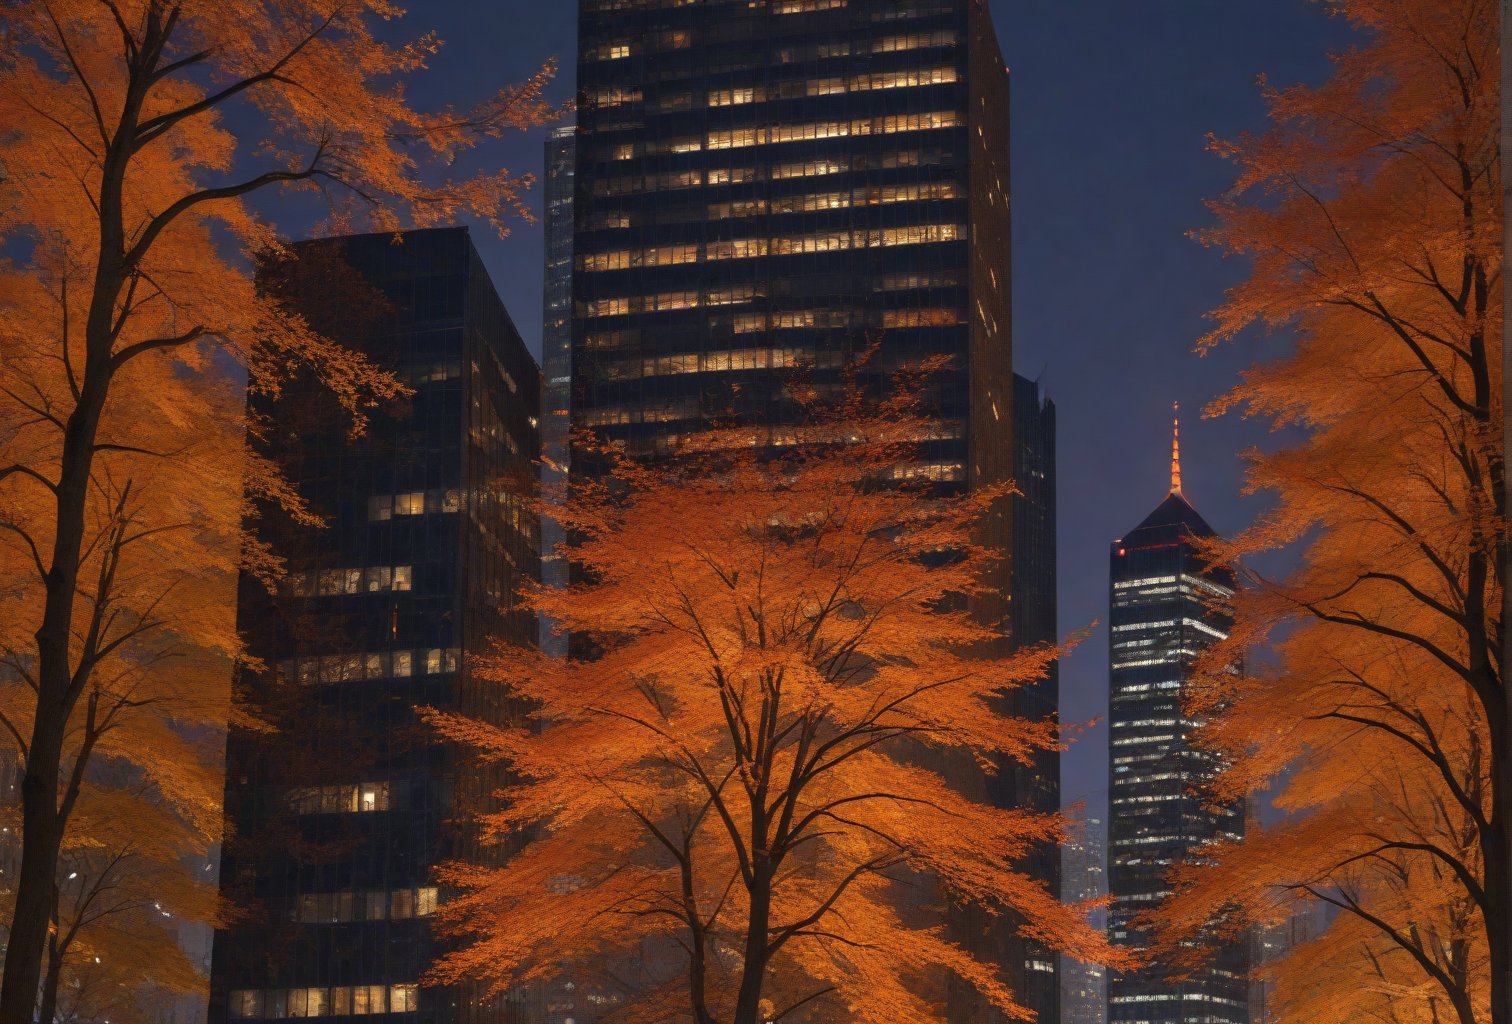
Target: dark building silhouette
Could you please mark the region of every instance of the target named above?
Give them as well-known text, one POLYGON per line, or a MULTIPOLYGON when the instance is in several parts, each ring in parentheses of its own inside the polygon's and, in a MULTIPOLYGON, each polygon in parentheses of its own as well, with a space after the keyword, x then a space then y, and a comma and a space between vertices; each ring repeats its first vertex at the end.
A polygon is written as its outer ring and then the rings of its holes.
POLYGON ((288 578, 276 595, 248 576, 240 584, 238 625, 267 671, 242 673, 237 694, 241 710, 271 722, 277 733, 233 727, 228 740, 226 799, 228 837, 222 862, 222 889, 246 914, 215 936, 209 1021, 387 1014, 408 1024, 503 1018, 500 1006, 481 1005, 473 993, 416 986, 438 951, 428 921, 440 899, 433 868, 450 857, 479 855, 470 821, 498 781, 421 723, 415 709, 429 705, 489 718, 504 711, 491 688, 473 681, 464 658, 494 636, 534 643, 535 620, 509 609, 518 585, 539 573, 533 499, 540 379, 467 234, 460 228, 356 236, 298 244, 290 259, 262 267, 259 285, 299 310, 315 328, 396 373, 415 393, 372 410, 367 431, 354 439, 334 398, 308 375, 296 378, 277 398, 254 393, 248 402, 262 454, 279 466, 326 525, 313 528, 274 508, 263 508, 256 538, 288 563, 288 578))
MULTIPOLYGON (((649 457, 675 450, 680 439, 730 419, 770 427, 774 445, 799 413, 783 386, 801 365, 822 388, 876 344, 865 371, 879 386, 897 367, 936 355, 950 358, 929 396, 935 423, 916 463, 898 468, 900 476, 933 480, 945 491, 996 483, 1053 455, 1053 410, 1031 397, 1027 429, 1052 431, 1020 451, 1011 355, 1008 79, 985 0, 725 0, 697 3, 580 0, 573 251, 570 419, 649 457)), ((999 922, 968 917, 955 923, 980 954, 1002 962, 1006 978, 1045 1021, 1056 1019, 1055 957, 1021 941, 999 922)), ((1053 546, 1027 556, 1031 592, 1022 594, 1004 562, 989 614, 1035 642, 1054 635, 1053 546)), ((1014 555, 1054 532, 1048 474, 1038 496, 1003 505, 986 525, 984 540, 1014 555), (1023 511, 1031 529, 1020 536, 1011 520, 1023 511)), ((1009 772, 991 795, 1007 803, 1058 806, 1053 764, 1040 773, 1009 772)), ((1054 681, 1014 698, 1020 714, 1054 713, 1054 681)), ((964 993, 951 1004, 953 1020, 988 1021, 997 1016, 964 993)), ((1037 868, 1054 888, 1055 853, 1047 850, 1037 868)))
MULTIPOLYGON (((1057 595, 1056 408, 1036 382, 1014 374, 1013 477, 1018 493, 1012 501, 1010 638, 1016 648, 1059 643, 1057 595)), ((1000 771, 998 800, 1005 806, 1026 806, 1051 814, 1060 810, 1060 752, 1044 750, 1029 767, 1011 761, 1000 771)), ((1006 954, 1022 958, 1023 973, 1017 982, 1023 1004, 1037 1011, 1039 1021, 1048 1023, 1059 1020, 1061 958, 1031 943, 1011 950, 1006 954)), ((1017 712, 1036 720, 1056 717, 1059 706, 1059 664, 1052 663, 1047 677, 1016 694, 1017 712)), ((1033 854, 1028 867, 1054 893, 1060 892, 1061 856, 1059 846, 1048 844, 1033 854)))
MULTIPOLYGON (((1233 574, 1222 567, 1208 567, 1196 543, 1216 535, 1182 493, 1177 441, 1173 439, 1171 492, 1155 510, 1111 548, 1110 634, 1110 736, 1109 843, 1110 939, 1115 945, 1142 946, 1145 937, 1130 922, 1170 892, 1165 874, 1208 842, 1242 838, 1243 806, 1214 810, 1203 791, 1220 767, 1214 754, 1187 743, 1187 734, 1199 724, 1183 713, 1183 689, 1194 661, 1203 649, 1227 636, 1233 620, 1217 605, 1233 594, 1233 574)), ((1158 965, 1127 973, 1114 973, 1109 981, 1108 1024, 1248 1024, 1246 950, 1238 943, 1223 950, 1210 965, 1182 981, 1169 980, 1158 965)))
MULTIPOLYGON (((575 126, 567 125, 550 129, 546 143, 544 193, 545 272, 544 276, 542 354, 543 406, 541 423, 542 459, 541 481, 548 493, 564 484, 570 467, 572 335, 573 213, 575 126)), ((541 519, 542 580, 551 586, 566 586, 569 575, 567 561, 557 555, 557 546, 565 539, 561 527, 547 515, 541 519)), ((550 622, 542 619, 540 640, 543 650, 565 654, 566 638, 555 636, 550 622)))

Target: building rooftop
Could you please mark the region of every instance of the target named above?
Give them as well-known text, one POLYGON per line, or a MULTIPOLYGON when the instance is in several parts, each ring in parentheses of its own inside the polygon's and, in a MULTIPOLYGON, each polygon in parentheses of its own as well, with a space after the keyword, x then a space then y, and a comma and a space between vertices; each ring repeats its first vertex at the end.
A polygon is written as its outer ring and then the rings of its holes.
POLYGON ((1179 441, 1179 406, 1172 406, 1177 414, 1173 420, 1173 435, 1171 461, 1171 489, 1167 496, 1149 515, 1127 534, 1126 538, 1142 531, 1179 527, 1194 537, 1213 537, 1216 533, 1184 496, 1182 488, 1179 441))

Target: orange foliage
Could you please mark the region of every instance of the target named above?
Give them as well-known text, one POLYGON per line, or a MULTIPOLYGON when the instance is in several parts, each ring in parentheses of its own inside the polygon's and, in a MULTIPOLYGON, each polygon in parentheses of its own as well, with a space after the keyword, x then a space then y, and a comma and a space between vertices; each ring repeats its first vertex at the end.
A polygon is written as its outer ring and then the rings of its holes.
POLYGON ((1204 735, 1233 765, 1220 780, 1223 796, 1236 800, 1275 785, 1283 820, 1177 874, 1176 894, 1153 916, 1165 929, 1161 953, 1182 962, 1193 955, 1183 944, 1219 914, 1221 936, 1322 903, 1333 917, 1324 934, 1263 969, 1276 983, 1281 1021, 1512 1021, 1512 725, 1500 661, 1508 547, 1501 380, 1501 182, 1497 140, 1497 8, 1490 0, 1339 0, 1332 6, 1365 34, 1321 87, 1267 91, 1273 125, 1267 134, 1214 145, 1241 169, 1234 192, 1212 204, 1219 223, 1202 237, 1207 243, 1253 259, 1249 277, 1230 292, 1205 346, 1233 338, 1252 326, 1296 329, 1302 339, 1285 359, 1253 368, 1214 411, 1234 408, 1307 433, 1303 442, 1276 452, 1250 452, 1249 487, 1274 493, 1278 503, 1252 529, 1212 554, 1231 563, 1295 545, 1304 551, 1299 568, 1281 581, 1249 573, 1232 639, 1211 651, 1193 712, 1214 716, 1204 735), (1273 643, 1280 664, 1238 676, 1227 671, 1248 648, 1273 643))
POLYGON ((456 863, 442 877, 461 892, 440 911, 444 929, 463 942, 435 970, 432 981, 484 978, 495 990, 570 975, 612 1001, 614 1021, 941 1021, 946 984, 951 975, 1014 1018, 1027 1016, 991 965, 977 961, 945 932, 940 897, 1021 915, 1025 933, 1085 960, 1112 956, 1079 915, 1012 866, 1034 845, 1060 836, 1056 818, 970 800, 950 778, 1055 746, 1055 726, 1005 716, 999 696, 1042 675, 1052 649, 1001 658, 986 652, 1001 634, 968 610, 997 554, 972 542, 972 527, 1003 490, 942 499, 925 485, 878 485, 888 468, 911 457, 925 426, 902 392, 870 416, 851 395, 840 418, 817 418, 774 454, 764 431, 712 430, 675 466, 646 467, 604 452, 613 469, 601 480, 575 483, 563 506, 550 508, 578 542, 567 551, 584 582, 565 590, 534 587, 529 602, 571 634, 573 655, 562 661, 528 650, 501 649, 478 668, 532 712, 511 728, 433 712, 444 732, 508 763, 518 780, 484 824, 497 838, 532 837, 499 868, 456 863))
POLYGON ((252 499, 266 498, 305 516, 296 495, 245 446, 244 387, 275 390, 295 372, 313 372, 341 399, 359 430, 366 407, 400 390, 389 374, 327 340, 254 286, 248 269, 254 254, 279 249, 274 229, 246 205, 259 192, 302 190, 329 202, 330 225, 422 226, 475 215, 502 229, 529 180, 500 171, 435 184, 431 168, 490 136, 550 119, 541 93, 552 69, 467 111, 418 112, 406 100, 402 82, 438 49, 434 38, 392 48, 372 35, 374 25, 401 12, 383 0, 229 0, 212 4, 166 0, 28 0, 7 6, 0 37, 0 238, 10 256, 0 267, 0 601, 0 721, 23 760, 23 850, 0 998, 0 1021, 31 1021, 60 853, 90 846, 97 820, 82 814, 99 768, 131 764, 130 784, 182 826, 191 850, 220 835, 218 743, 203 727, 223 727, 229 713, 230 664, 241 654, 234 628, 235 581, 239 569, 271 581, 280 567, 242 533, 252 499))

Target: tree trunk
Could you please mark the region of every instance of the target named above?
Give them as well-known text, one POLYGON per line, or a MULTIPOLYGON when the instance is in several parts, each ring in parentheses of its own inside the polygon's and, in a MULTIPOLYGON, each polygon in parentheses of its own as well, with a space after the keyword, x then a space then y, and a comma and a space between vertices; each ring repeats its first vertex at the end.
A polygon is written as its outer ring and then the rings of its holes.
POLYGON ((3 980, 0 984, 0 1020, 7 1024, 31 1024, 42 970, 43 947, 52 916, 52 894, 60 841, 55 794, 60 760, 62 729, 54 729, 40 746, 44 715, 39 714, 22 784, 23 819, 21 861, 13 916, 7 944, 3 980))
POLYGON ((105 181, 115 185, 101 191, 101 244, 85 333, 86 358, 79 400, 67 422, 57 486, 54 545, 45 587, 46 601, 42 623, 35 635, 38 654, 36 711, 22 785, 21 863, 0 991, 0 1024, 32 1024, 53 908, 53 892, 62 837, 58 795, 64 736, 81 688, 71 661, 75 605, 96 436, 111 380, 112 322, 127 273, 122 265, 121 190, 126 156, 114 151, 107 161, 105 181))
POLYGON ((54 938, 49 944, 47 970, 43 983, 38 1020, 39 1024, 53 1024, 57 1015, 57 999, 63 963, 63 951, 54 938))
POLYGON ((766 951, 770 941, 769 928, 771 904, 771 868, 765 856, 759 855, 753 860, 753 882, 750 892, 750 905, 741 982, 736 1001, 732 1024, 763 1024, 761 1005, 767 960, 766 951))

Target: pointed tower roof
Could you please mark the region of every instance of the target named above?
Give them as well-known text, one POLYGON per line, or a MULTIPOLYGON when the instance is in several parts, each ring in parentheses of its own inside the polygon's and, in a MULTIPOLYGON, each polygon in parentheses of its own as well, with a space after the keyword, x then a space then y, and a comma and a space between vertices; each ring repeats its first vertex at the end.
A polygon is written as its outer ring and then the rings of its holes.
POLYGON ((1168 496, 1137 526, 1126 537, 1145 530, 1178 527, 1196 537, 1216 536, 1216 533, 1187 500, 1182 490, 1179 441, 1179 404, 1174 407, 1177 416, 1173 419, 1173 433, 1171 455, 1171 481, 1168 496))

